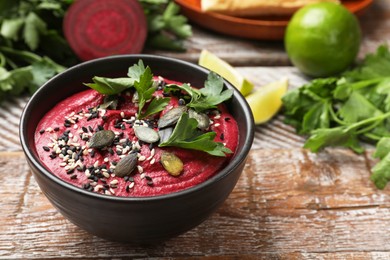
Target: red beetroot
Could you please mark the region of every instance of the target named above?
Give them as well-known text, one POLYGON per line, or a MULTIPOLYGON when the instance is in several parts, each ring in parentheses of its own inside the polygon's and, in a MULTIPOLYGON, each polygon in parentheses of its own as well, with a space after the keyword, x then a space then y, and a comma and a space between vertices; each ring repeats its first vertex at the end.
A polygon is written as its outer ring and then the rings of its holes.
POLYGON ((137 0, 77 0, 69 9, 64 19, 64 33, 67 40, 73 50, 81 60, 88 60, 101 57, 118 54, 141 53, 147 36, 147 24, 145 15, 142 7, 137 0))

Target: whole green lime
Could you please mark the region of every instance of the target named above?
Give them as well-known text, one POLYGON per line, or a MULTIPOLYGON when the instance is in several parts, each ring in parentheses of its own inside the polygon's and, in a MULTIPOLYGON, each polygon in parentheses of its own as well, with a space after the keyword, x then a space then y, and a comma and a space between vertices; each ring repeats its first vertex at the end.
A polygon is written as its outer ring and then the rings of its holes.
POLYGON ((309 76, 318 77, 325 77, 337 74, 348 68, 355 59, 360 47, 361 33, 358 20, 351 12, 342 5, 328 2, 319 3, 308 5, 298 10, 291 19, 287 27, 284 40, 286 50, 292 64, 309 76))

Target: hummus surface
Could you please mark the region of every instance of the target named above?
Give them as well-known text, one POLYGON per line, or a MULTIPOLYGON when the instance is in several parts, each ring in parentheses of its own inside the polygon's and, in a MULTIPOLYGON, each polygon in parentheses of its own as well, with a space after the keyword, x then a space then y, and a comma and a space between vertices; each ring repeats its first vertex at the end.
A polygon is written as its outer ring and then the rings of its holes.
MULTIPOLYGON (((100 94, 94 90, 90 89, 76 94, 60 102, 42 118, 35 132, 35 146, 40 159, 50 172, 67 182, 87 190, 108 195, 131 197, 155 196, 180 191, 201 183, 213 176, 229 162, 232 154, 228 154, 224 157, 213 156, 204 152, 173 147, 158 147, 158 143, 150 144, 141 141, 135 136, 133 126, 139 124, 155 128, 156 119, 161 115, 155 116, 155 120, 139 120, 135 119, 138 108, 133 101, 133 92, 126 92, 119 95, 117 109, 105 109, 98 107, 104 103, 104 95, 100 94), (180 158, 184 165, 183 170, 179 176, 172 176, 164 168, 160 162, 161 151, 168 151, 180 158), (138 159, 137 167, 130 176, 121 177, 115 176, 114 171, 116 165, 124 157, 131 152, 137 152, 138 159), (115 139, 111 145, 102 149, 88 148, 88 141, 95 132, 103 130, 112 130, 115 134, 115 139)), ((217 110, 210 111, 209 116, 211 123, 208 130, 216 132, 215 141, 222 143, 234 153, 238 142, 238 130, 236 121, 228 112, 224 104, 220 104, 217 110)), ((179 105, 178 98, 173 95, 169 104, 163 113, 168 109, 179 105)), ((163 96, 162 91, 156 91, 155 95, 163 96)))

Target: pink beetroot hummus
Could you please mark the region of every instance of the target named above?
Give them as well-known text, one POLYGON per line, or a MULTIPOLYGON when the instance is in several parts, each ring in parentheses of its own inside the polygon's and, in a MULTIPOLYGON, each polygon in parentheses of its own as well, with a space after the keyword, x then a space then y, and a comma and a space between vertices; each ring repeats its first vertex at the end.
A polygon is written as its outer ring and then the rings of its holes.
MULTIPOLYGON (((119 102, 116 109, 104 109, 98 106, 104 103, 104 96, 91 89, 76 94, 60 102, 43 117, 38 125, 35 135, 35 143, 37 152, 42 163, 55 175, 67 182, 90 191, 108 195, 131 197, 140 197, 161 195, 183 190, 203 182, 227 165, 232 155, 228 154, 224 157, 213 156, 201 151, 190 150, 174 147, 158 147, 158 144, 150 144, 138 140, 134 133, 133 124, 143 124, 155 128, 153 120, 140 121, 135 119, 138 107, 132 102, 134 95, 130 92, 120 94, 119 102), (136 169, 131 175, 123 177, 115 176, 114 170, 119 161, 130 152, 137 152, 138 160, 136 169), (180 158, 184 165, 183 171, 177 176, 173 176, 167 172, 160 162, 161 151, 168 151, 180 158), (112 130, 115 134, 115 139, 111 145, 102 149, 88 148, 88 142, 94 133, 103 130, 112 130)), ((222 143, 234 153, 238 142, 238 130, 236 121, 228 112, 224 104, 220 104, 218 108, 208 113, 211 124, 207 130, 216 132, 215 141, 222 143)), ((173 96, 166 109, 178 106, 178 99, 173 96)), ((162 91, 156 91, 155 95, 162 95, 162 91)))

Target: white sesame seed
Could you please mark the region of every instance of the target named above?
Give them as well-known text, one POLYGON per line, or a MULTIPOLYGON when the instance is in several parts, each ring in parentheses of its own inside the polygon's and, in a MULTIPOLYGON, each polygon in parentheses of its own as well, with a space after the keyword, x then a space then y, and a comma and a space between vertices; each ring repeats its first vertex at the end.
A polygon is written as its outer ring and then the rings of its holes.
POLYGON ((61 152, 59 155, 60 160, 61 159, 65 158, 64 157, 64 156, 61 152))
POLYGON ((108 162, 109 160, 109 158, 107 156, 105 159, 104 157, 104 162, 108 162))
POLYGON ((122 158, 126 157, 126 155, 121 155, 118 157, 122 158))
POLYGON ((143 173, 140 175, 140 179, 144 179, 146 175, 147 174, 143 173))
POLYGON ((129 188, 133 188, 135 184, 136 183, 132 182, 129 184, 129 188))
POLYGON ((153 158, 150 162, 151 165, 155 163, 155 158, 153 158))
POLYGON ((58 165, 62 167, 63 167, 67 165, 67 163, 65 162, 63 162, 58 165))
POLYGON ((103 186, 101 185, 96 185, 94 188, 95 193, 96 192, 101 190, 99 189, 103 189, 103 186))
POLYGON ((139 173, 143 173, 143 167, 139 165, 137 165, 137 168, 139 173))
POLYGON ((44 131, 48 132, 52 132, 53 130, 53 128, 51 127, 49 127, 44 131))
POLYGON ((89 174, 90 176, 90 170, 88 169, 85 170, 85 175, 89 174))
POLYGON ((67 150, 67 154, 70 155, 74 154, 73 153, 73 151, 71 150, 67 150))
POLYGON ((60 154, 61 153, 61 149, 59 148, 58 148, 55 150, 56 154, 60 154))
POLYGON ((82 153, 84 154, 82 155, 88 155, 88 150, 86 149, 84 149, 82 153))
POLYGON ((76 124, 72 127, 75 129, 79 128, 78 127, 78 125, 76 124))
POLYGON ((118 180, 115 179, 111 181, 110 184, 110 185, 114 185, 118 184, 118 180))
POLYGON ((85 117, 87 118, 91 116, 91 114, 89 113, 85 113, 84 116, 85 117))
POLYGON ((103 108, 100 112, 100 116, 104 116, 106 114, 106 110, 104 109, 103 108))
POLYGON ((111 187, 109 190, 114 196, 115 192, 111 187))
POLYGON ((92 187, 96 187, 97 186, 97 182, 96 182, 92 180, 91 180, 90 184, 92 187))
POLYGON ((142 155, 142 157, 141 155, 138 159, 138 161, 143 161, 147 158, 146 157, 142 155))
POLYGON ((69 138, 72 138, 74 136, 72 135, 74 134, 70 133, 68 134, 69 138))
POLYGON ((99 161, 95 161, 94 165, 93 165, 95 168, 98 167, 99 163, 99 161))
POLYGON ((213 126, 215 127, 219 127, 220 125, 221 124, 217 123, 213 126))
POLYGON ((120 115, 123 119, 125 116, 125 115, 123 111, 121 113, 120 111, 120 115))
POLYGON ((78 136, 74 136, 72 140, 73 140, 73 142, 77 143, 79 139, 78 136))
POLYGON ((220 119, 221 117, 221 115, 219 114, 215 116, 214 119, 220 119))
POLYGON ((54 144, 53 143, 49 143, 46 145, 50 148, 53 148, 54 146, 54 144))
POLYGON ((109 178, 110 176, 111 175, 107 172, 103 171, 102 173, 105 178, 109 178))
POLYGON ((121 139, 118 141, 121 143, 126 143, 127 139, 125 138, 121 139))
POLYGON ((105 190, 104 194, 107 195, 112 195, 109 190, 105 190))

